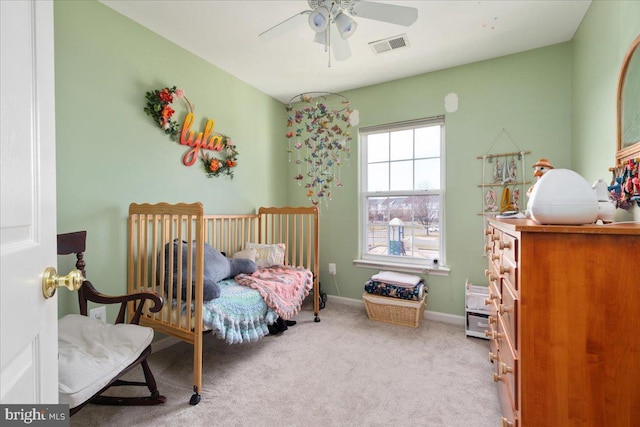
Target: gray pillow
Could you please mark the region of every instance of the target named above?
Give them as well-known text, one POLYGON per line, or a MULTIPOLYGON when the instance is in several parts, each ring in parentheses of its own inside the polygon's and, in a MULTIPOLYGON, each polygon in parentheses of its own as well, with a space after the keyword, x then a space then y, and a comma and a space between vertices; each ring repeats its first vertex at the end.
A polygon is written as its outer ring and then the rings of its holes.
MULTIPOLYGON (((204 250, 203 300, 208 301, 220 297, 220 289, 217 282, 234 276, 241 273, 252 273, 258 268, 253 261, 246 259, 228 259, 221 253, 210 245, 205 242, 204 250)), ((186 299, 187 273, 187 257, 188 243, 182 240, 182 298, 186 299)), ((173 276, 173 297, 175 298, 177 294, 177 275, 178 241, 176 238, 173 243, 174 247, 173 276)), ((168 291, 168 261, 170 248, 168 243, 165 247, 165 291, 168 291)), ((192 296, 195 291, 195 280, 192 284, 192 296)), ((193 277, 195 275, 195 263, 193 263, 192 270, 193 277)), ((192 242, 194 254, 196 247, 196 241, 192 242)))
POLYGON ((257 269, 257 264, 250 259, 240 258, 227 258, 230 264, 230 273, 229 277, 234 277, 239 274, 250 274, 254 273, 257 269))

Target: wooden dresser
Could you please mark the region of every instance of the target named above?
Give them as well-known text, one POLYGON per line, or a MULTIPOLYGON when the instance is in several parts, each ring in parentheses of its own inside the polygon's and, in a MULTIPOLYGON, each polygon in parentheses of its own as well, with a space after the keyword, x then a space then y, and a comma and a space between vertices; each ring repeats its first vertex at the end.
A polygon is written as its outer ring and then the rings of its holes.
POLYGON ((556 226, 540 225, 530 220, 496 220, 490 220, 486 233, 490 294, 486 302, 491 310, 487 334, 490 338, 490 357, 494 367, 493 379, 497 382, 503 409, 502 426, 537 427, 601 426, 623 427, 640 426, 640 223, 627 223, 599 226, 556 226))

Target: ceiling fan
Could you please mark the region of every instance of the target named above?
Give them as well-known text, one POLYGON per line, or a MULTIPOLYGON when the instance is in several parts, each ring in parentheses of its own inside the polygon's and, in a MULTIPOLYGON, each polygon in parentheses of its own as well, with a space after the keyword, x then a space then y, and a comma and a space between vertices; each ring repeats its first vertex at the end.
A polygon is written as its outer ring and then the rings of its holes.
POLYGON ((336 60, 346 60, 352 55, 347 39, 353 35, 357 27, 357 23, 350 16, 369 19, 406 26, 412 25, 418 19, 418 10, 412 7, 361 0, 306 0, 311 10, 305 10, 281 22, 259 34, 259 39, 266 40, 287 32, 306 18, 310 27, 315 33, 314 41, 324 45, 326 51, 332 50, 336 60))

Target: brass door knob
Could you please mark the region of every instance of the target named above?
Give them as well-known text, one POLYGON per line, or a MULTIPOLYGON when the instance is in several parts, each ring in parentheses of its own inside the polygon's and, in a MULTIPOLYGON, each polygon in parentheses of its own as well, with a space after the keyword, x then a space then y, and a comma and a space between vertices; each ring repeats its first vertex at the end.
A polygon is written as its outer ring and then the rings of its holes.
POLYGON ((63 286, 67 288, 71 291, 77 291, 81 286, 85 279, 80 270, 75 269, 65 276, 59 276, 55 268, 49 266, 44 272, 42 280, 42 284, 43 294, 46 299, 51 298, 55 293, 58 287, 63 286))

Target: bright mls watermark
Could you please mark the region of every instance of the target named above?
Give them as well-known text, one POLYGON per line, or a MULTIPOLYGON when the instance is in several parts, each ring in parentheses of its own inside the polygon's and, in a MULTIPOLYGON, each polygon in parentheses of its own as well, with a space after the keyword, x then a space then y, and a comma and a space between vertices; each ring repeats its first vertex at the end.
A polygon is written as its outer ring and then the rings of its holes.
POLYGON ((69 416, 69 409, 68 405, 59 404, 43 405, 31 405, 10 404, 6 405, 0 405, 0 426, 20 426, 31 425, 41 427, 70 427, 69 416))

